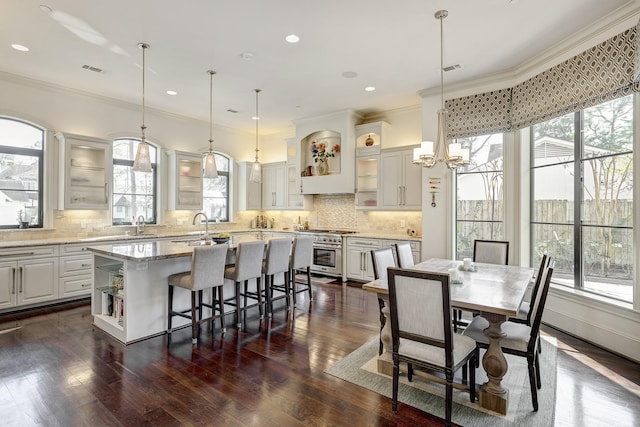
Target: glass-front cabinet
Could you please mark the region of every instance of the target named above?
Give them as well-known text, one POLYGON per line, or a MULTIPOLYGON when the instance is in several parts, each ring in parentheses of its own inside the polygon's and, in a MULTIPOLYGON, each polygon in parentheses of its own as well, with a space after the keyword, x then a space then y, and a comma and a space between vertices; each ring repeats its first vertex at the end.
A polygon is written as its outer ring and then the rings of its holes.
POLYGON ((109 141, 83 136, 58 133, 55 136, 58 141, 60 152, 60 186, 59 209, 109 209, 110 188, 111 176, 112 146, 109 141))
POLYGON ((376 122, 358 125, 355 128, 356 144, 356 207, 363 210, 370 209, 377 209, 379 206, 380 190, 380 157, 382 141, 387 139, 390 128, 390 125, 385 121, 376 122))
POLYGON ((168 151, 168 181, 169 185, 168 206, 169 210, 202 210, 203 204, 203 159, 201 155, 177 151, 168 151))

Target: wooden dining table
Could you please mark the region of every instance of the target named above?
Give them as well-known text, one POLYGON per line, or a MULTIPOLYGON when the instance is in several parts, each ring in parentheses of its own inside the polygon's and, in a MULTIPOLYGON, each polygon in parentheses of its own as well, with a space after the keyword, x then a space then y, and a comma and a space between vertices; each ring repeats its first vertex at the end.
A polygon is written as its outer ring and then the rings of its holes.
MULTIPOLYGON (((476 312, 488 320, 490 326, 484 332, 489 340, 489 346, 482 359, 482 364, 487 374, 488 381, 480 386, 478 393, 480 406, 506 415, 508 406, 508 390, 501 383, 508 370, 508 365, 499 343, 506 335, 500 326, 509 318, 516 315, 525 295, 529 282, 533 275, 533 268, 479 263, 473 264, 471 271, 461 271, 462 261, 433 258, 410 267, 411 270, 425 271, 446 274, 453 268, 460 269, 456 272, 462 283, 450 283, 450 292, 451 304, 453 308, 476 312)), ((391 332, 388 307, 388 288, 386 279, 378 279, 363 285, 363 289, 377 293, 379 298, 385 301, 386 307, 381 310, 387 320, 381 331, 381 338, 385 349, 378 359, 378 371, 389 375, 392 371, 391 342, 391 332)))

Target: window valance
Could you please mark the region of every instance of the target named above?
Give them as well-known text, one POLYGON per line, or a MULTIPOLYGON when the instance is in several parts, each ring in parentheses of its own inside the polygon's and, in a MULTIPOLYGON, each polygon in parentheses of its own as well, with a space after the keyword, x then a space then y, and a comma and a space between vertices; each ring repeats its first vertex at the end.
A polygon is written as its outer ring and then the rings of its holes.
POLYGON ((518 129, 575 111, 595 105, 638 91, 640 72, 639 24, 568 60, 513 87, 446 101, 446 107, 449 111, 448 138, 456 138, 500 132, 518 129))

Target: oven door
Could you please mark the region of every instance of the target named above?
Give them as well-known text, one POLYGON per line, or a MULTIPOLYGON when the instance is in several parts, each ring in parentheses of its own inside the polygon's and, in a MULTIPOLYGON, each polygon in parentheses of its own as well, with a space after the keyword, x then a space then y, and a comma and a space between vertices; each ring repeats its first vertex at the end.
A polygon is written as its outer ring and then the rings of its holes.
POLYGON ((342 276, 342 251, 341 247, 315 244, 313 248, 313 258, 311 270, 324 274, 335 276, 342 276))

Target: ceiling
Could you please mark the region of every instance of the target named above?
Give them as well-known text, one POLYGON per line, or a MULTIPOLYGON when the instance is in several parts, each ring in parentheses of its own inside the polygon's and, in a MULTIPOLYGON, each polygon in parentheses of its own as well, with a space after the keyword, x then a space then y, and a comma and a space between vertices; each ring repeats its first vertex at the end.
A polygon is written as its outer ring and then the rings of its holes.
POLYGON ((440 25, 433 13, 446 8, 450 14, 444 21, 445 65, 461 64, 462 68, 445 74, 445 86, 513 70, 578 33, 604 26, 624 6, 637 5, 637 0, 403 0, 399 1, 381 0, 193 0, 181 2, 169 0, 1 0, 0 5, 0 71, 133 103, 141 104, 142 52, 137 46, 140 41, 151 45, 146 54, 146 106, 209 122, 209 68, 216 71, 213 84, 214 123, 250 132, 254 127, 255 88, 260 88, 260 130, 268 134, 292 127, 291 120, 325 114, 349 108, 366 115, 420 104, 419 90, 440 87, 440 25), (300 43, 290 45, 283 38, 292 32, 300 36, 300 43), (29 47, 28 53, 10 48, 15 43, 29 47), (85 71, 83 65, 99 68, 102 72, 85 71), (375 86, 375 92, 365 92, 365 86, 375 86), (345 72, 357 73, 356 77, 342 77, 345 72), (179 92, 174 97, 166 94, 167 89, 179 92))

